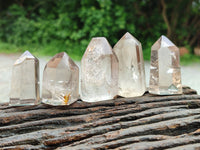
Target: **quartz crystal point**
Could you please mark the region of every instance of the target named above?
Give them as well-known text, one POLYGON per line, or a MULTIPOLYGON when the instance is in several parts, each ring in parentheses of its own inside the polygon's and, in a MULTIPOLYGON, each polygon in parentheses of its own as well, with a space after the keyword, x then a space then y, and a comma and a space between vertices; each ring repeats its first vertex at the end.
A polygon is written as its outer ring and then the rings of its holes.
POLYGON ((45 103, 52 105, 69 105, 79 99, 79 69, 78 67, 68 55, 64 52, 55 55, 46 65, 43 73, 42 100, 45 103))
POLYGON ((151 49, 151 58, 150 75, 150 79, 149 92, 153 94, 164 95, 182 94, 181 75, 179 60, 179 50, 167 37, 163 36, 161 36, 154 44, 151 49))
POLYGON ((21 55, 19 59, 17 59, 13 66, 11 83, 10 100, 9 104, 14 106, 19 105, 34 105, 39 103, 40 102, 39 85, 39 62, 37 58, 32 55, 28 50, 21 55))
POLYGON ((95 102, 103 100, 107 100, 112 99, 117 95, 118 91, 118 60, 106 38, 102 37, 98 37, 96 38, 92 38, 87 48, 81 61, 81 99, 88 102, 95 102))
POLYGON ((127 32, 117 43, 114 47, 113 49, 119 61, 119 78, 118 82, 119 90, 119 95, 125 97, 132 97, 141 96, 145 93, 146 89, 145 75, 144 64, 142 49, 141 43, 129 33, 127 32))

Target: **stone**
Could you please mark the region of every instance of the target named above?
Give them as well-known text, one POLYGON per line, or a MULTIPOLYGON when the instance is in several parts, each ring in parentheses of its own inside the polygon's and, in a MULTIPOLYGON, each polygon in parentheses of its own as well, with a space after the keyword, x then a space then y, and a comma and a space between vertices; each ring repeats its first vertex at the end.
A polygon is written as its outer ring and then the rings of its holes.
POLYGON ((153 45, 151 48, 151 57, 150 76, 149 91, 151 94, 164 95, 182 94, 181 74, 180 63, 179 48, 166 37, 165 36, 161 36, 153 45))
POLYGON ((183 55, 189 54, 189 50, 185 47, 179 47, 180 56, 185 56, 183 55))
POLYGON ((35 105, 40 103, 40 94, 39 71, 39 60, 35 57, 28 51, 26 51, 17 59, 13 66, 12 72, 11 85, 10 98, 9 105, 15 106, 20 105, 18 106, 25 105, 35 105))
POLYGON ((118 60, 111 47, 106 38, 102 37, 95 37, 97 38, 92 38, 87 48, 81 61, 81 98, 83 101, 90 102, 95 102, 105 100, 113 99, 118 93, 118 60))
POLYGON ((195 47, 194 49, 194 53, 196 56, 200 56, 200 47, 195 47))
POLYGON ((123 97, 134 97, 141 96, 145 93, 146 89, 145 75, 144 64, 143 56, 142 47, 141 43, 134 37, 129 33, 127 32, 116 44, 113 49, 115 53, 117 56, 119 63, 119 77, 118 82, 119 90, 118 95, 122 96, 123 97))
POLYGON ((64 52, 55 55, 46 65, 44 69, 43 76, 42 97, 42 102, 47 104, 54 105, 69 105, 73 103, 77 100, 79 99, 79 69, 78 67, 68 55, 64 52))

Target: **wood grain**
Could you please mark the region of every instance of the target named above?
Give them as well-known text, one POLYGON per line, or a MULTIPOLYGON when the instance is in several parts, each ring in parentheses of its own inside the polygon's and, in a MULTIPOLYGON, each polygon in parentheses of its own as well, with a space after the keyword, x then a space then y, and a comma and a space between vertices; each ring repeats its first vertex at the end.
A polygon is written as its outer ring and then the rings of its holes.
POLYGON ((43 104, 36 106, 13 107, 2 104, 0 107, 0 149, 16 149, 20 150, 25 149, 57 149, 61 150, 72 149, 119 149, 175 149, 200 149, 200 96, 196 94, 196 91, 191 89, 188 87, 183 87, 184 95, 164 96, 154 96, 147 93, 143 97, 129 98, 118 98, 114 100, 105 101, 94 103, 87 103, 80 100, 69 106, 51 106, 43 104))

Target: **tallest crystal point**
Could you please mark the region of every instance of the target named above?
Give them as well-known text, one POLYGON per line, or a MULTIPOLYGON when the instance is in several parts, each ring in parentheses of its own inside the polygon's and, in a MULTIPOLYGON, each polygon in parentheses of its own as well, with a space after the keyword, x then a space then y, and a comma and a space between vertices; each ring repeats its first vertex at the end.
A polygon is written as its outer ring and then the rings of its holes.
POLYGON ((150 77, 149 92, 153 94, 164 95, 181 94, 182 92, 181 78, 181 74, 179 60, 179 50, 167 37, 163 36, 161 36, 154 44, 151 49, 151 58, 150 77))
POLYGON ((146 89, 145 78, 144 64, 141 43, 134 37, 129 33, 127 32, 116 44, 113 49, 119 61, 119 78, 118 82, 119 88, 119 95, 125 97, 134 97, 143 95, 146 89))
POLYGON ((118 71, 118 62, 117 58, 107 40, 103 37, 99 37, 97 38, 93 38, 89 44, 87 48, 81 61, 81 99, 85 101, 92 102, 94 102, 104 100, 112 99, 117 95, 118 71))
POLYGON ((37 58, 32 55, 29 51, 26 51, 17 59, 13 66, 11 83, 10 100, 10 105, 31 105, 38 104, 40 99, 39 92, 39 62, 37 58))

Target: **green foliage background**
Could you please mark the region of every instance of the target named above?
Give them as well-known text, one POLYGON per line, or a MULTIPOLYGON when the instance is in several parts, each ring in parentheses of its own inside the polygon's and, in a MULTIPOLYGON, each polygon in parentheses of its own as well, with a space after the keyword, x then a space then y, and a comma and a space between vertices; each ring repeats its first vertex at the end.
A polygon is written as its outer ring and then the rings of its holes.
MULTIPOLYGON (((73 0, 8 0, 6 1, 0 0, 0 51, 6 50, 12 52, 24 51, 26 48, 35 53, 46 55, 53 55, 64 50, 75 59, 80 59, 92 37, 98 36, 102 36, 106 37, 112 46, 128 31, 142 43, 144 51, 144 58, 149 60, 150 54, 150 47, 162 34, 166 35, 169 28, 163 18, 163 8, 160 1, 144 0, 73 0)), ((191 48, 198 45, 198 39, 191 44, 190 41, 195 36, 200 36, 198 30, 200 26, 194 22, 195 27, 189 23, 195 18, 199 19, 200 2, 197 0, 188 1, 190 0, 175 1, 169 0, 165 2, 167 8, 166 13, 170 23, 172 32, 173 32, 170 36, 174 43, 180 46, 188 46, 191 48), (173 15, 178 15, 175 28, 173 29, 173 15), (190 4, 189 14, 182 9, 190 4), (176 8, 173 8, 178 5, 180 5, 176 8), (172 18, 171 23, 169 18, 172 18)))

